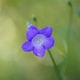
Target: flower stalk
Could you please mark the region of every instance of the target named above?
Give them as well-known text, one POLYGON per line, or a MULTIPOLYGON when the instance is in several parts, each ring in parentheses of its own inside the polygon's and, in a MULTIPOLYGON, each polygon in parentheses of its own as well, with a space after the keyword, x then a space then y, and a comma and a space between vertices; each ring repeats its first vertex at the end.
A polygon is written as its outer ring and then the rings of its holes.
POLYGON ((71 1, 70 2, 69 0, 68 5, 70 9, 69 18, 68 26, 67 37, 67 53, 66 57, 65 62, 63 65, 63 69, 62 70, 64 74, 65 72, 69 61, 69 57, 70 47, 70 41, 71 29, 72 23, 73 11, 73 7, 71 1))
POLYGON ((67 43, 69 48, 70 40, 70 36, 71 32, 70 34, 71 30, 72 20, 73 12, 73 8, 71 3, 71 1, 69 6, 70 8, 70 12, 69 21, 68 34, 68 38, 67 43))
POLYGON ((59 80, 66 80, 66 76, 65 78, 64 74, 61 73, 57 65, 56 64, 56 63, 52 55, 50 50, 47 50, 51 59, 54 66, 54 68, 58 77, 59 80))

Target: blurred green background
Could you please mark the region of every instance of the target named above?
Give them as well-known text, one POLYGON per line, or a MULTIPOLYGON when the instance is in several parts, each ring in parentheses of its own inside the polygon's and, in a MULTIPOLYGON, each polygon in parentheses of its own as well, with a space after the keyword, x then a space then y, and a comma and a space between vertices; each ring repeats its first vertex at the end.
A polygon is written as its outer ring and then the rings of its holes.
MULTIPOLYGON (((50 58, 47 52, 43 59, 41 59, 33 55, 33 53, 25 53, 21 48, 22 44, 26 41, 25 32, 26 34, 26 22, 29 21, 33 24, 35 25, 31 17, 34 13, 35 14, 37 18, 37 25, 39 29, 40 29, 48 25, 53 27, 53 35, 55 39, 55 45, 51 50, 54 58, 57 64, 57 65, 61 67, 63 62, 66 63, 65 58, 64 58, 66 55, 68 50, 67 43, 69 23, 70 11, 70 7, 67 3, 67 0, 0 0, 0 80, 58 80, 50 58)), ((68 57, 69 60, 68 61, 67 67, 65 73, 69 80, 80 80, 80 18, 77 14, 78 11, 74 11, 73 13, 72 24, 70 34, 70 43, 68 57)), ((80 0, 72 0, 72 6, 77 9, 80 9, 80 0)), ((62 68, 63 70, 63 67, 62 68)))

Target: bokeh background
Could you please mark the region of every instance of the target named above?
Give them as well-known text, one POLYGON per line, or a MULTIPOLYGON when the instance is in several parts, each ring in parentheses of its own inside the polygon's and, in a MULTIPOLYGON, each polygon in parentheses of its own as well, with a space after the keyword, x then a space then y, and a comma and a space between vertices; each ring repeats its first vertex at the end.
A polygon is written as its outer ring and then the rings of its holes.
POLYGON ((80 0, 72 0, 73 12, 72 23, 70 33, 70 43, 68 47, 67 44, 67 40, 69 36, 66 34, 68 34, 70 14, 70 5, 66 2, 70 1, 64 0, 0 0, 0 80, 58 80, 57 77, 57 76, 53 67, 54 66, 47 52, 46 53, 46 54, 43 59, 42 57, 41 59, 33 55, 33 53, 25 53, 21 48, 22 44, 26 41, 26 39, 25 35, 27 27, 26 26, 26 22, 29 21, 33 24, 35 25, 34 21, 32 19, 32 15, 35 14, 37 18, 37 27, 40 29, 48 25, 53 27, 53 35, 55 39, 55 45, 51 50, 53 56, 57 64, 60 68, 65 73, 69 80, 80 80, 80 15, 80 0), (65 60, 65 58, 68 53, 68 61, 65 60), (64 70, 64 65, 66 65, 66 70, 64 70), (68 50, 69 48, 69 52, 68 50))

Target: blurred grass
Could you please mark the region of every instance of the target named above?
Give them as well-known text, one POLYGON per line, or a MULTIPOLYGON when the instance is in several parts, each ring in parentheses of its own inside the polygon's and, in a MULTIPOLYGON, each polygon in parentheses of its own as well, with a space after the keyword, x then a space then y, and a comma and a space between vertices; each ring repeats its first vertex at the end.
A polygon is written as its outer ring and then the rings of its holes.
MULTIPOLYGON (((64 59, 61 54, 63 54, 63 52, 66 56, 67 48, 67 42, 66 44, 67 38, 67 34, 69 19, 70 12, 70 8, 67 4, 67 0, 0 0, 0 80, 54 80, 52 79, 57 80, 57 78, 50 59, 47 53, 43 59, 36 58, 32 53, 26 53, 26 54, 22 51, 21 46, 26 39, 25 35, 26 31, 26 21, 28 20, 34 24, 34 23, 31 18, 32 14, 34 14, 37 16, 38 22, 38 26, 40 29, 48 25, 53 27, 53 35, 55 38, 55 48, 54 46, 51 50, 53 53, 53 55, 57 63, 58 64, 62 63, 64 59)), ((69 63, 66 72, 67 77, 68 75, 69 80, 80 80, 80 49, 80 18, 75 12, 73 15, 72 27, 71 29, 70 44, 69 63)), ((80 4, 79 0, 72 0, 73 7, 80 8, 80 4)))

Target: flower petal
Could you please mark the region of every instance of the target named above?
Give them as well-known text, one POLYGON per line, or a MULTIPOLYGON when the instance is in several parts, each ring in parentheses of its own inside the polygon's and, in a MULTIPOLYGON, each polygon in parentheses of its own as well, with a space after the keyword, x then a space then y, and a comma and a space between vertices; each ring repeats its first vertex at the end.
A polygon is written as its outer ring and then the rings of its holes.
POLYGON ((41 30, 40 29, 40 33, 46 35, 44 36, 50 37, 52 33, 52 28, 49 26, 46 27, 41 30))
POLYGON ((42 46, 38 47, 35 47, 33 51, 33 53, 37 56, 41 58, 44 56, 45 52, 45 48, 42 46))
POLYGON ((38 28, 33 25, 29 25, 31 26, 28 26, 28 29, 26 35, 27 39, 30 40, 37 34, 39 33, 39 30, 37 29, 38 28))
POLYGON ((50 37, 46 39, 43 45, 46 49, 49 49, 54 46, 54 38, 50 37))
POLYGON ((29 52, 33 50, 33 47, 30 41, 25 42, 22 46, 22 48, 25 52, 29 52))

